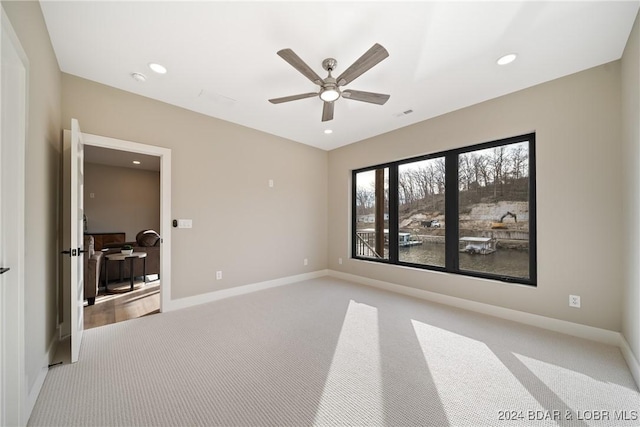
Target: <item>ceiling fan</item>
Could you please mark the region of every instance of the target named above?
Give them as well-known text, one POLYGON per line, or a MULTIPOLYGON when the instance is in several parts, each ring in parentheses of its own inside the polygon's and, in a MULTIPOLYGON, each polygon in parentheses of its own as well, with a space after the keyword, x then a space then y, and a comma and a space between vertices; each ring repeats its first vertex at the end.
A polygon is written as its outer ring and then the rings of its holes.
POLYGON ((341 90, 340 87, 348 84, 389 56, 387 50, 381 45, 376 43, 338 77, 334 78, 330 73, 337 67, 337 61, 332 58, 325 59, 322 63, 323 69, 327 70, 329 75, 324 79, 319 76, 296 54, 290 49, 282 49, 276 53, 316 85, 320 85, 320 91, 301 94, 272 99, 268 102, 276 104, 318 96, 324 103, 322 115, 322 121, 328 121, 333 119, 334 109, 334 102, 341 97, 354 100, 382 105, 389 99, 390 95, 353 90, 341 90))

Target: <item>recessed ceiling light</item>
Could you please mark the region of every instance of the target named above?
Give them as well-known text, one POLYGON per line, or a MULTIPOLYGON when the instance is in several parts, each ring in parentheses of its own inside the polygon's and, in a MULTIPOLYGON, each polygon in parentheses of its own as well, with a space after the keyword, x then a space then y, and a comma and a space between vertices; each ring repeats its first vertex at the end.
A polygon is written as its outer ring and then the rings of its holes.
POLYGON ((506 65, 512 62, 516 59, 517 55, 518 54, 513 53, 502 56, 497 61, 498 66, 499 65, 506 65))
POLYGON ((167 69, 163 66, 159 64, 155 63, 149 63, 148 65, 150 69, 159 74, 165 74, 167 73, 167 69))
POLYGON ((136 160, 135 160, 131 163, 138 165, 142 164, 141 163, 140 161, 136 160))
POLYGON ((146 81, 146 77, 144 74, 136 72, 135 72, 131 74, 131 77, 135 80, 139 82, 144 82, 146 81))
POLYGON ((324 132, 326 134, 330 134, 334 132, 330 129, 325 129, 324 132))

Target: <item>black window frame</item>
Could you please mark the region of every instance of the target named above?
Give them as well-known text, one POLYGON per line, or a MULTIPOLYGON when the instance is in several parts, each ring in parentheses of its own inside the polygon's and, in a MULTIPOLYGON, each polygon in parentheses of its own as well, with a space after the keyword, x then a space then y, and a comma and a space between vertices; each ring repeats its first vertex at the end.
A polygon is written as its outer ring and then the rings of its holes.
POLYGON ((352 259, 423 269, 526 285, 537 286, 537 234, 536 211, 536 158, 535 154, 536 134, 532 133, 467 146, 352 170, 352 204, 351 253, 352 259), (458 156, 461 154, 523 142, 528 142, 528 154, 529 230, 529 279, 475 271, 460 270, 458 245, 459 239, 459 195, 458 156), (398 224, 399 211, 398 198, 398 167, 404 164, 426 160, 436 158, 445 158, 445 267, 399 261, 398 224), (385 259, 357 256, 356 243, 357 219, 356 180, 357 174, 382 168, 389 168, 389 180, 388 220, 389 228, 389 257, 385 259))

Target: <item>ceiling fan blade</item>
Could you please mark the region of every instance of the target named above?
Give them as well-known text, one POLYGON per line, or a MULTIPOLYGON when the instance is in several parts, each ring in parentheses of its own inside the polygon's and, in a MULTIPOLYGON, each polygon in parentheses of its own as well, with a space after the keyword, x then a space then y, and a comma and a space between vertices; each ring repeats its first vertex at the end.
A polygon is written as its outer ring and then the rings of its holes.
POLYGON ((348 99, 371 103, 381 105, 385 104, 390 97, 390 95, 385 94, 375 93, 353 90, 343 90, 342 93, 342 97, 348 99))
POLYGON ((272 99, 268 100, 273 104, 277 104, 296 100, 308 98, 316 96, 318 96, 318 93, 304 93, 306 94, 301 94, 272 99))
POLYGON ((377 43, 376 43, 336 79, 338 85, 341 86, 345 85, 351 82, 368 70, 389 56, 388 52, 384 47, 377 43))
POLYGON ((276 53, 301 73, 311 81, 318 85, 322 85, 323 79, 314 72, 301 58, 290 49, 282 49, 276 53))
POLYGON ((322 122, 329 121, 333 119, 334 111, 334 102, 324 102, 322 117, 322 122))

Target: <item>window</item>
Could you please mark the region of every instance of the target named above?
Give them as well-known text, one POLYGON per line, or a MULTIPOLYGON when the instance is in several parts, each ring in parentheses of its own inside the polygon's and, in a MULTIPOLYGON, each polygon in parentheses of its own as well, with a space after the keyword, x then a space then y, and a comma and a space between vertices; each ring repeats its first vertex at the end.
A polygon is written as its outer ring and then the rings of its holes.
POLYGON ((388 168, 379 168, 360 172, 355 176, 355 212, 356 225, 354 254, 361 258, 389 259, 388 243, 389 213, 389 180, 388 182, 389 172, 388 168))
POLYGON ((398 164, 398 216, 399 238, 399 262, 445 267, 445 238, 444 234, 445 214, 445 157, 440 157, 398 164), (416 232, 424 229, 425 233, 416 232))
POLYGON ((459 264, 460 270, 487 273, 524 279, 529 279, 529 200, 528 141, 459 153, 458 180, 458 207, 459 247, 460 255, 459 264))
POLYGON ((521 136, 353 171, 353 222, 352 257, 357 258, 532 285, 536 285, 535 204, 535 133, 521 136))

